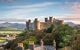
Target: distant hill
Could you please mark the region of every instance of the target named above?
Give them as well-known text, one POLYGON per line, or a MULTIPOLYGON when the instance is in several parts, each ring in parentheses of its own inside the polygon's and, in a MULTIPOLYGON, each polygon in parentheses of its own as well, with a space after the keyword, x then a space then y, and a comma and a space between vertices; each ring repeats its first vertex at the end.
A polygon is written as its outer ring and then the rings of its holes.
POLYGON ((16 31, 20 29, 8 27, 0 27, 0 31, 9 31, 7 30, 11 31, 15 31, 16 29, 16 31))
MULTIPOLYGON (((0 23, 0 30, 9 30, 7 29, 16 30, 22 30, 26 28, 26 25, 21 23, 10 23, 6 22, 4 23, 0 23)), ((66 22, 63 24, 67 24, 72 27, 80 28, 80 25, 75 24, 71 22, 66 22)))
POLYGON ((0 28, 2 29, 6 28, 4 29, 20 29, 18 30, 22 29, 22 30, 26 28, 26 25, 25 24, 15 23, 10 23, 6 22, 4 23, 0 23, 0 28))
POLYGON ((74 27, 77 29, 80 29, 80 25, 78 25, 74 27))
POLYGON ((71 22, 65 22, 65 24, 69 24, 68 25, 77 29, 80 29, 80 24, 75 24, 71 22))
POLYGON ((78 25, 76 24, 75 24, 72 22, 66 22, 63 24, 67 24, 72 27, 74 27, 78 25))

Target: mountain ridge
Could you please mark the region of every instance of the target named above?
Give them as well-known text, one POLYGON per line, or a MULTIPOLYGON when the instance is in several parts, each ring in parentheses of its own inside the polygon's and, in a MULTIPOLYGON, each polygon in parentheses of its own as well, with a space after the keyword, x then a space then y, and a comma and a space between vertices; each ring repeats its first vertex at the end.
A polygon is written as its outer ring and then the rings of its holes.
POLYGON ((26 25, 21 23, 12 23, 6 22, 4 23, 0 23, 0 27, 9 27, 18 29, 22 29, 22 30, 26 28, 26 25))

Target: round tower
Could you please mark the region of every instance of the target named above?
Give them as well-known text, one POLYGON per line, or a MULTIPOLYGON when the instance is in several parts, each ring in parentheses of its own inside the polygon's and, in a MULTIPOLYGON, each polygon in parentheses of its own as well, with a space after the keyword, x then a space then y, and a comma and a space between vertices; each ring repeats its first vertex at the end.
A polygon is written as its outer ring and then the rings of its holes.
POLYGON ((48 22, 48 18, 45 18, 45 22, 48 22))
POLYGON ((53 19, 51 18, 53 17, 49 17, 49 22, 51 23, 53 19))
POLYGON ((37 18, 35 18, 34 25, 36 31, 39 30, 40 30, 40 23, 37 18))
POLYGON ((29 21, 26 21, 26 26, 27 30, 29 30, 31 22, 31 20, 27 20, 29 21))

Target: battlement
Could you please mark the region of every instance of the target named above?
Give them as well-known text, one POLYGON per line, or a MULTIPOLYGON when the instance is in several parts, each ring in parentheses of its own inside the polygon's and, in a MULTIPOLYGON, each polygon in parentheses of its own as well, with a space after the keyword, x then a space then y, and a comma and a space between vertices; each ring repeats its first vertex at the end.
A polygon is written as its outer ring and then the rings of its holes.
POLYGON ((31 30, 37 30, 35 31, 45 29, 51 25, 52 24, 63 24, 64 21, 63 20, 59 20, 52 17, 49 17, 49 19, 47 18, 43 19, 46 21, 42 22, 41 22, 37 19, 39 18, 35 18, 34 22, 32 24, 30 19, 29 21, 28 19, 28 22, 26 22, 26 27, 29 31, 30 28, 34 28, 31 30))

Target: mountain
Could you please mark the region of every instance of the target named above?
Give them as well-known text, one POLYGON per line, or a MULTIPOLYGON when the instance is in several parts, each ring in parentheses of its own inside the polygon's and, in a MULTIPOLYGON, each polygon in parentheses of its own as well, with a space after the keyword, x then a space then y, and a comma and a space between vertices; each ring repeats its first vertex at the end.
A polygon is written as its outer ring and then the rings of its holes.
POLYGON ((67 24, 72 27, 74 27, 78 25, 72 22, 66 22, 63 24, 67 24))
POLYGON ((79 25, 75 26, 76 29, 80 29, 80 25, 78 24, 79 25))
POLYGON ((78 29, 80 29, 80 24, 76 24, 71 22, 66 22, 63 24, 67 24, 72 27, 78 29))
POLYGON ((4 23, 0 23, 0 27, 7 27, 11 28, 22 29, 22 30, 26 28, 26 25, 25 24, 15 23, 10 23, 6 22, 4 23))
POLYGON ((7 30, 11 31, 20 30, 16 28, 6 27, 0 27, 0 31, 7 31, 5 30, 9 31, 7 30))

